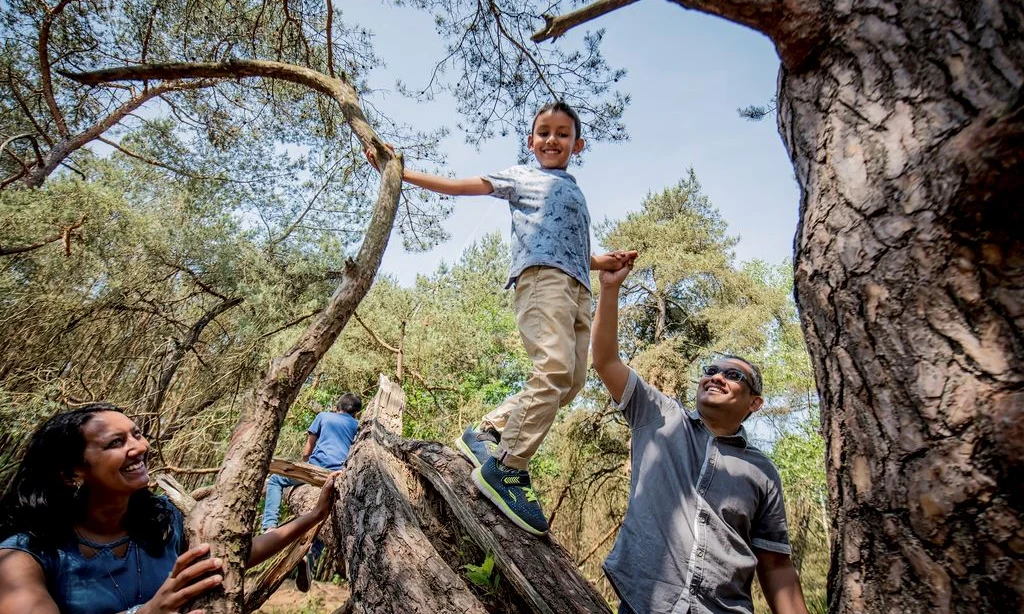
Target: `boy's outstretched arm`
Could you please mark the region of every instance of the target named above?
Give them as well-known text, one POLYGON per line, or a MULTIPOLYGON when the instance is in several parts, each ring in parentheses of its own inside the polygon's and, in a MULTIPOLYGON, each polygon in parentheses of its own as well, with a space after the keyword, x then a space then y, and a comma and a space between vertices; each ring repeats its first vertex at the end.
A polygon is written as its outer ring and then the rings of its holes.
MULTIPOLYGON (((434 192, 454 196, 487 195, 493 193, 493 185, 482 177, 460 178, 449 178, 415 171, 404 168, 403 173, 403 181, 434 192)), ((379 171, 379 165, 376 158, 376 154, 371 149, 367 149, 365 153, 371 165, 379 171)), ((392 151, 394 147, 387 145, 392 151)))
POLYGON ((637 250, 617 250, 601 255, 591 255, 590 270, 602 270, 615 271, 632 264, 638 254, 637 250))
MULTIPOLYGON (((621 401, 623 393, 628 382, 630 370, 622 361, 619 355, 619 346, 617 336, 619 288, 633 266, 631 258, 625 266, 613 271, 603 270, 599 274, 600 292, 592 326, 592 338, 591 343, 593 365, 600 378, 616 402, 621 401)), ((636 252, 631 252, 634 259, 636 252)))

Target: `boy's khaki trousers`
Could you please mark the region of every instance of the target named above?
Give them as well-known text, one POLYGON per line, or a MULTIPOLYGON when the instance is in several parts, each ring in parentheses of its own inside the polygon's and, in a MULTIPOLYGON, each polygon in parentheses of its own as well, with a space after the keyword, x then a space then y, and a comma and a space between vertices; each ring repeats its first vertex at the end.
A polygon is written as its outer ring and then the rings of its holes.
POLYGON ((481 420, 481 429, 491 427, 501 432, 500 448, 494 454, 504 465, 525 470, 530 459, 536 452, 555 419, 558 408, 572 401, 585 384, 591 320, 591 296, 587 288, 561 270, 551 267, 537 266, 528 268, 517 277, 514 302, 518 327, 526 350, 533 363, 533 369, 522 391, 510 397, 481 420))

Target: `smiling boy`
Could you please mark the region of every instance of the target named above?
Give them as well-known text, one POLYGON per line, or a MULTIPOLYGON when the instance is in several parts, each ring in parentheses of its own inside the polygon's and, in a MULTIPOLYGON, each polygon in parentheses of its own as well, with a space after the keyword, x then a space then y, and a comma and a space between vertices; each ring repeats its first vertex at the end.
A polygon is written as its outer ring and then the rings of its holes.
MULTIPOLYGON (((521 165, 477 177, 454 179, 405 169, 402 179, 423 188, 450 196, 489 195, 509 201, 512 218, 512 265, 506 287, 515 286, 514 302, 518 328, 534 367, 522 391, 508 398, 477 425, 470 425, 455 444, 475 466, 472 476, 476 486, 518 526, 538 536, 548 532, 548 525, 531 484, 527 466, 551 427, 559 407, 570 403, 585 383, 591 318, 590 270, 616 270, 631 262, 637 253, 622 251, 596 256, 590 254, 590 218, 585 199, 574 177, 565 170, 572 156, 582 151, 581 122, 574 109, 560 101, 542 106, 535 116, 527 144, 539 166, 521 165)), ((366 152, 376 168, 373 152, 366 152)))
POLYGON ((705 367, 697 386, 695 410, 690 412, 643 380, 619 358, 617 331, 619 289, 631 266, 619 271, 600 273, 601 290, 595 315, 592 346, 594 367, 631 428, 631 473, 630 498, 624 522, 603 568, 620 598, 620 614, 675 613, 753 614, 751 586, 755 570, 769 606, 775 614, 807 614, 797 571, 791 560, 781 482, 773 462, 750 443, 741 422, 763 405, 761 373, 752 363, 738 356, 725 356, 705 367))

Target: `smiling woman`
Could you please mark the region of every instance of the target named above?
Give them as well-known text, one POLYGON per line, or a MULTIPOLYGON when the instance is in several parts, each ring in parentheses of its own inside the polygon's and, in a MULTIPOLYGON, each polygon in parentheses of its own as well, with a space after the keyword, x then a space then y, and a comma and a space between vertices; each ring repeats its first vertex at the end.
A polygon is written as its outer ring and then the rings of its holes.
MULTIPOLYGON (((52 417, 34 433, 12 484, 0 505, 0 614, 117 614, 163 614, 179 611, 189 600, 222 582, 220 559, 205 558, 210 549, 206 543, 187 550, 181 514, 164 498, 149 491, 146 460, 150 445, 133 421, 112 404, 93 404, 52 417)), ((327 480, 315 510, 280 528, 254 538, 249 565, 264 560, 328 515, 334 494, 333 479, 327 480)))

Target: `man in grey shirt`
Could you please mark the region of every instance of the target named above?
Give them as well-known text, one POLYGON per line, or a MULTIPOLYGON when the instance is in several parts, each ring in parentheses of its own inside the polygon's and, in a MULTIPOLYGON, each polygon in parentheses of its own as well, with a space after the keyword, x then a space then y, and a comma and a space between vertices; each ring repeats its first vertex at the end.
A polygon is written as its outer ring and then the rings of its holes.
POLYGON ((751 586, 755 569, 771 610, 777 614, 807 614, 797 572, 791 560, 780 478, 771 460, 750 444, 741 422, 762 405, 760 372, 744 358, 725 356, 705 368, 696 393, 696 411, 686 411, 673 400, 646 383, 620 360, 617 339, 618 293, 631 267, 600 273, 601 290, 592 329, 593 366, 626 417, 632 432, 630 501, 623 524, 604 569, 621 600, 620 614, 753 613, 751 586))

